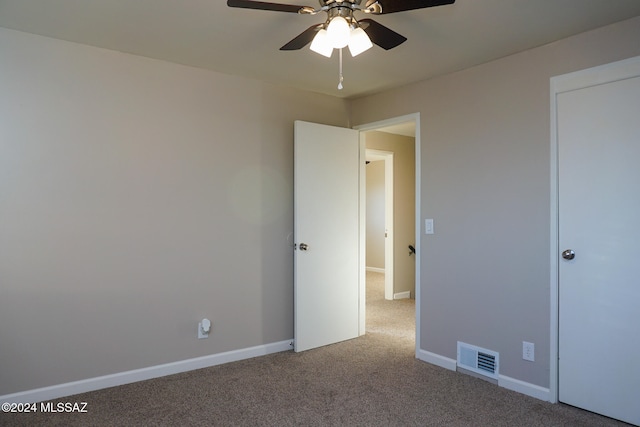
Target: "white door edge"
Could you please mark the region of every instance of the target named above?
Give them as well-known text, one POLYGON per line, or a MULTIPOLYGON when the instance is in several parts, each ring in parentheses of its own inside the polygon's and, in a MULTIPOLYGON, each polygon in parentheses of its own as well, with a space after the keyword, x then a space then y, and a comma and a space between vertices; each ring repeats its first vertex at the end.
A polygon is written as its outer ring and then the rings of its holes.
POLYGON ((558 359, 559 355, 559 217, 558 182, 559 166, 558 162, 557 117, 557 95, 561 93, 625 79, 640 76, 640 56, 611 63, 550 78, 550 98, 551 102, 550 111, 550 205, 550 341, 550 375, 549 402, 558 403, 559 369, 558 359))
MULTIPOLYGON (((376 130, 385 127, 409 122, 413 122, 415 126, 415 246, 417 259, 415 273, 415 309, 416 315, 415 322, 416 326, 415 345, 415 353, 417 358, 421 347, 420 342, 420 300, 421 296, 420 285, 420 278, 421 234, 422 230, 421 221, 421 200, 420 196, 421 192, 421 146, 420 113, 418 112, 374 122, 364 124, 352 127, 361 132, 360 143, 361 153, 364 154, 365 150, 365 140, 362 132, 376 130)), ((366 285, 364 273, 360 281, 360 333, 362 336, 365 332, 365 287, 366 285)), ((366 201, 362 189, 364 182, 364 162, 361 162, 361 196, 360 201, 362 209, 360 209, 361 244, 361 248, 364 248, 364 237, 363 228, 365 225, 365 220, 364 216, 365 212, 364 206, 366 201)), ((361 272, 365 272, 365 260, 363 255, 361 255, 361 272)), ((365 251, 361 250, 361 254, 365 251)))

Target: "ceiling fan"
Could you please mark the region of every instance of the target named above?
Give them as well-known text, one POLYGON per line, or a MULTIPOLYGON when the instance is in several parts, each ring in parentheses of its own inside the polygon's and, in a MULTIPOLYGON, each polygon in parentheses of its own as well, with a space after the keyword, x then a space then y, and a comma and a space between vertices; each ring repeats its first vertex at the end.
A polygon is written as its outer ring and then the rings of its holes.
POLYGON ((456 0, 319 0, 320 7, 316 9, 312 7, 248 0, 228 0, 226 4, 230 7, 313 15, 326 11, 327 19, 322 23, 313 25, 280 48, 280 50, 298 50, 310 43, 312 50, 325 56, 330 57, 334 48, 341 49, 348 46, 353 57, 372 47, 372 42, 386 50, 394 48, 406 41, 405 37, 371 19, 356 20, 354 12, 376 15, 386 14, 452 4, 456 0))

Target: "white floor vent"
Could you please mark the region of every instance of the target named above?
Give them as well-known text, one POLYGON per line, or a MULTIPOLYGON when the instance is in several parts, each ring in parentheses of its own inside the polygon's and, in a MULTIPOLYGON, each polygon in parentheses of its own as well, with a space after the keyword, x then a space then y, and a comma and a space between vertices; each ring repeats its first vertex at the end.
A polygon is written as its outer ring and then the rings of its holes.
POLYGON ((499 362, 499 353, 461 342, 457 342, 457 365, 458 367, 475 373, 484 376, 494 379, 498 379, 499 371, 498 372, 499 362))

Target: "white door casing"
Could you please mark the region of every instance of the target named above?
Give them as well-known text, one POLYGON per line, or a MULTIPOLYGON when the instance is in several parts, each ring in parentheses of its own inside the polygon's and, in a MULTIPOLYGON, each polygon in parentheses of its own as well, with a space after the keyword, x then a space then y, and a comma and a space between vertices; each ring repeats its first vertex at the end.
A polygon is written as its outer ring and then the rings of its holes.
POLYGON ((632 77, 634 68, 640 76, 640 61, 630 60, 555 80, 554 104, 557 157, 557 247, 555 251, 557 270, 557 322, 552 322, 557 328, 558 345, 552 359, 557 361, 557 392, 560 401, 627 422, 640 424, 640 408, 637 404, 637 388, 640 383, 640 369, 636 360, 640 350, 637 328, 640 323, 640 264, 634 261, 640 251, 640 196, 640 168, 637 164, 640 157, 640 77, 632 77), (575 259, 564 259, 560 253, 569 249, 575 251, 575 259))
POLYGON ((359 215, 360 157, 359 132, 355 130, 297 121, 294 125, 294 234, 297 248, 294 252, 294 350, 298 352, 354 338, 359 335, 360 231, 359 215))

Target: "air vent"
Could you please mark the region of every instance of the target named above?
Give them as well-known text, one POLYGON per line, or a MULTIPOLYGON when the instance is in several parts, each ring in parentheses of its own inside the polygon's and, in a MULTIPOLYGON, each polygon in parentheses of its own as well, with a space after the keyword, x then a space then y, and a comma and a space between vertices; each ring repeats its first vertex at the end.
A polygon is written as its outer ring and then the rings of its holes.
POLYGON ((489 377, 494 379, 498 379, 498 372, 499 354, 496 352, 471 345, 466 343, 458 342, 457 345, 457 366, 460 368, 465 369, 483 376, 489 377))

